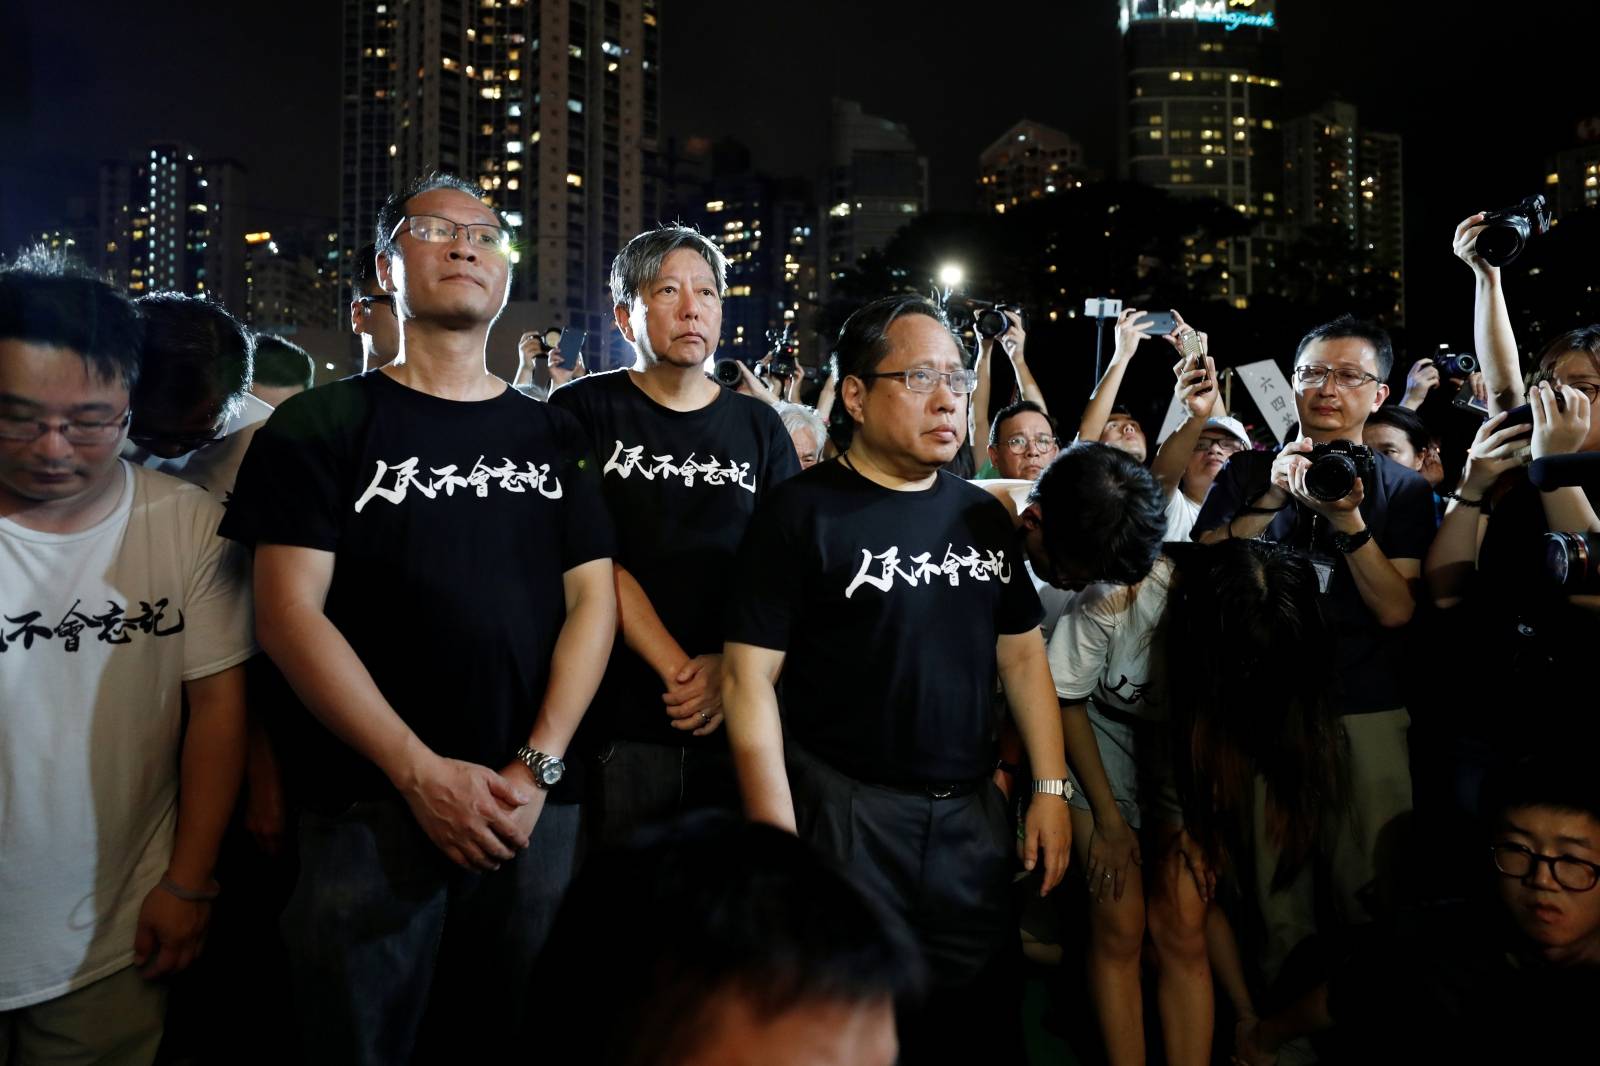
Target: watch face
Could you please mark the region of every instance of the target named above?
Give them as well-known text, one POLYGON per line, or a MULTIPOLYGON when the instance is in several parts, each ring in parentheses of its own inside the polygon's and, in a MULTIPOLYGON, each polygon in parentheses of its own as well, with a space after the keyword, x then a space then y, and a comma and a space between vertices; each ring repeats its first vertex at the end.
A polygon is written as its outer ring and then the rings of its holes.
POLYGON ((559 760, 551 758, 543 762, 538 771, 539 778, 544 785, 551 786, 559 782, 564 774, 564 763, 559 760))

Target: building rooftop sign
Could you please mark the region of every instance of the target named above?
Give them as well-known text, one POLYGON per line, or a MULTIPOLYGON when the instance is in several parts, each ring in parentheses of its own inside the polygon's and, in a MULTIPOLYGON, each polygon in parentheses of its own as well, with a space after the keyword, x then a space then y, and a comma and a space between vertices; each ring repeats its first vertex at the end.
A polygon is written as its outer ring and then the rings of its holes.
POLYGON ((1226 30, 1231 31, 1244 27, 1276 29, 1275 0, 1121 0, 1120 27, 1125 33, 1132 23, 1160 20, 1205 22, 1222 24, 1226 30))

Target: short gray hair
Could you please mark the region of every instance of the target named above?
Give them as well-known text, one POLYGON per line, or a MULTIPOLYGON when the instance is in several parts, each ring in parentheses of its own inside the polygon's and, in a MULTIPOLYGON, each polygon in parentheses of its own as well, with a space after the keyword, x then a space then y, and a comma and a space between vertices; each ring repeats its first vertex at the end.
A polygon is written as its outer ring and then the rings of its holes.
POLYGON ((811 430, 816 440, 819 456, 828 439, 826 424, 820 415, 813 407, 799 403, 779 402, 773 406, 778 413, 787 432, 792 436, 798 430, 803 428, 811 430))
POLYGON ((614 305, 630 306, 641 290, 657 277, 666 257, 680 248, 689 248, 699 253, 709 264, 715 276, 719 298, 726 295, 727 259, 715 243, 695 229, 681 224, 672 224, 645 231, 632 238, 615 258, 611 267, 610 284, 614 305))

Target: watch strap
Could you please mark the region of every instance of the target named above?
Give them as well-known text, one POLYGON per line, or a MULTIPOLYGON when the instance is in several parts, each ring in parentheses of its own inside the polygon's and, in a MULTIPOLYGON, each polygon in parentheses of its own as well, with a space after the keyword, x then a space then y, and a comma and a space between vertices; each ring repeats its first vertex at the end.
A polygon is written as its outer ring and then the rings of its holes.
POLYGON ((1075 793, 1071 780, 1063 778, 1061 779, 1035 779, 1032 784, 1032 790, 1034 794, 1043 794, 1059 796, 1064 800, 1070 800, 1075 793))

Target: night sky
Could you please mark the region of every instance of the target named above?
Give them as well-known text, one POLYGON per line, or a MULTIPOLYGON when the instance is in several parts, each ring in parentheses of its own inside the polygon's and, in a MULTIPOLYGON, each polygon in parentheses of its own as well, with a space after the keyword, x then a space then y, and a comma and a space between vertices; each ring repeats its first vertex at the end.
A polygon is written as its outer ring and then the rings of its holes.
MULTIPOLYGON (((1089 165, 1114 174, 1118 36, 1114 0, 954 4, 816 1, 797 4, 663 0, 664 129, 678 135, 734 136, 752 146, 757 166, 774 173, 816 176, 825 158, 829 96, 858 99, 869 112, 905 122, 930 160, 936 209, 970 209, 978 152, 1022 116, 1063 128, 1084 143, 1089 165)), ((27 231, 66 220, 74 196, 93 207, 97 162, 160 138, 182 139, 208 155, 233 156, 248 167, 253 228, 336 217, 338 194, 340 4, 335 0, 280 0, 272 4, 92 2, 7 4, 8 60, 0 74, 0 248, 13 248, 27 231)), ((1405 136, 1411 324, 1466 342, 1467 273, 1448 258, 1452 224, 1475 209, 1500 207, 1540 188, 1547 156, 1574 143, 1576 121, 1600 113, 1600 85, 1592 50, 1600 30, 1600 3, 1504 4, 1495 22, 1470 19, 1483 4, 1378 0, 1278 2, 1286 53, 1286 116, 1336 95, 1359 105, 1363 124, 1405 136)))

